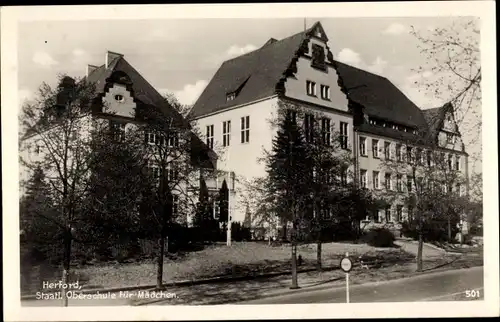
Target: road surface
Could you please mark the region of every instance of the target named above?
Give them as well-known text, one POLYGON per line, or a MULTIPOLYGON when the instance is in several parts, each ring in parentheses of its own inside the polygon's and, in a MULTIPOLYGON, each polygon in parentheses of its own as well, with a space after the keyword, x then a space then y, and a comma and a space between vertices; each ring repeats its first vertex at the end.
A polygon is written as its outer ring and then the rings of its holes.
MULTIPOLYGON (((434 301, 477 300, 484 299, 483 288, 483 267, 474 267, 474 268, 446 271, 426 274, 414 277, 382 282, 351 286, 350 289, 350 303, 389 302, 434 301), (471 291, 468 298, 466 295, 467 290, 471 291)), ((341 288, 329 289, 322 288, 317 290, 297 291, 291 294, 265 298, 249 301, 241 302, 237 304, 290 304, 313 303, 346 303, 346 292, 345 287, 341 288)), ((350 276, 350 281, 355 280, 355 276, 350 276)))
MULTIPOLYGON (((350 302, 389 302, 463 300, 483 299, 483 267, 475 267, 473 268, 429 273, 414 277, 389 281, 350 286, 350 302), (466 290, 474 291, 472 297, 466 298, 465 294, 466 290)), ((284 294, 265 297, 255 300, 240 302, 234 302, 230 304, 288 304, 311 303, 345 303, 346 299, 345 287, 334 288, 324 285, 316 288, 294 290, 283 289, 284 294)), ((69 306, 119 306, 130 305, 131 301, 125 297, 116 293, 116 299, 74 299, 69 301, 69 306)), ((23 300, 20 305, 29 307, 52 306, 62 306, 62 300, 23 300)), ((171 300, 166 300, 155 304, 164 305, 172 304, 171 300)), ((351 274, 350 281, 354 283, 356 276, 351 274)), ((221 288, 228 287, 228 284, 219 284, 221 288)))

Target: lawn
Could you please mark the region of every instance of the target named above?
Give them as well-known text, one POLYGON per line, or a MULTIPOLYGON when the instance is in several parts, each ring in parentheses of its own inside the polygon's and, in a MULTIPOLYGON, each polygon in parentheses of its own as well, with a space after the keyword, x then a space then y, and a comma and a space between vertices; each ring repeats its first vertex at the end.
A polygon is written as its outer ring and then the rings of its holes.
MULTIPOLYGON (((191 280, 203 278, 229 276, 242 276, 290 270, 290 255, 291 251, 289 245, 269 246, 265 243, 251 242, 233 243, 232 248, 221 244, 208 246, 201 250, 182 254, 173 254, 164 260, 164 282, 171 282, 183 280, 191 280)), ((102 263, 72 268, 74 275, 85 288, 101 288, 143 285, 151 285, 156 283, 156 262, 152 260, 129 263, 102 263)), ((334 243, 325 243, 323 247, 322 259, 324 267, 338 266, 342 256, 347 252, 354 258, 367 253, 373 254, 377 253, 403 262, 411 259, 408 253, 399 248, 377 248, 362 244, 334 243)), ((301 268, 313 268, 316 261, 316 244, 298 246, 298 254, 302 256, 303 262, 301 268)))
MULTIPOLYGON (((233 243, 232 247, 227 247, 223 244, 208 246, 201 250, 180 254, 171 254, 164 260, 164 282, 171 282, 221 276, 245 276, 264 273, 290 271, 290 249, 288 245, 269 247, 267 243, 251 242, 233 243)), ((355 266, 354 270, 358 272, 357 282, 363 282, 411 276, 415 274, 415 258, 416 244, 409 242, 398 242, 399 246, 391 248, 377 248, 364 244, 336 243, 329 243, 323 244, 323 267, 339 267, 339 262, 346 252, 356 261, 361 254, 378 255, 384 258, 384 266, 368 270, 355 266)), ((108 288, 143 285, 154 285, 156 281, 156 262, 152 260, 122 264, 114 263, 100 263, 92 265, 76 266, 72 268, 73 276, 86 288, 108 288)), ((424 251, 424 270, 441 270, 477 266, 481 266, 483 258, 482 253, 457 255, 448 254, 426 247, 424 251)), ((32 294, 39 289, 42 281, 55 281, 59 279, 61 270, 57 268, 46 268, 34 267, 29 288, 23 288, 22 294, 32 294)), ((314 267, 316 260, 316 244, 298 246, 298 252, 304 260, 301 269, 314 267)), ((320 275, 324 278, 331 278, 341 271, 328 271, 320 275)), ((289 276, 277 279, 284 279, 282 283, 288 283, 289 276)), ((261 282, 257 284, 256 288, 262 288, 261 282)), ((272 279, 266 280, 270 287, 272 279)), ((310 276, 314 281, 317 277, 310 276)))

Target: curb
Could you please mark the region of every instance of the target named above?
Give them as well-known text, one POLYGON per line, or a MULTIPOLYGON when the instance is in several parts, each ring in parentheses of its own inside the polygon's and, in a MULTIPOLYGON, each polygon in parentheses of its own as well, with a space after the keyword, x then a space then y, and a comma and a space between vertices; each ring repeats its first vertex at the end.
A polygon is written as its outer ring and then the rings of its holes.
MULTIPOLYGON (((446 265, 451 263, 451 262, 420 272, 416 272, 416 275, 412 276, 407 276, 388 280, 368 282, 359 284, 355 283, 351 286, 352 288, 366 286, 371 286, 379 284, 388 283, 392 283, 403 280, 407 279, 416 278, 422 278, 427 275, 440 274, 445 274, 451 271, 455 271, 467 269, 476 269, 481 266, 470 267, 466 268, 461 268, 445 271, 430 271, 435 269, 446 265)), ((295 294, 318 291, 329 289, 333 291, 337 291, 345 288, 345 282, 344 284, 337 286, 332 287, 327 285, 308 288, 299 289, 295 291, 289 290, 284 292, 265 295, 258 298, 259 299, 270 298, 295 294)), ((241 303, 244 304, 246 300, 241 303)), ((252 301, 253 299, 247 300, 252 301)))
MULTIPOLYGON (((162 289, 169 287, 178 287, 205 284, 220 283, 236 281, 242 281, 254 279, 269 278, 285 275, 290 275, 291 271, 267 273, 232 277, 234 276, 225 276, 194 280, 185 280, 174 282, 170 282, 162 284, 162 289)), ((156 289, 156 284, 152 285, 144 285, 121 287, 107 288, 85 289, 78 291, 79 294, 93 294, 110 292, 111 293, 123 291, 134 291, 141 290, 156 289)), ((33 300, 37 299, 35 294, 21 296, 21 300, 33 300)), ((297 270, 297 273, 305 273, 314 271, 318 268, 307 268, 305 269, 297 270)), ((336 266, 322 268, 325 271, 330 271, 340 269, 340 268, 336 266)))
MULTIPOLYGON (((345 283, 333 286, 328 284, 322 285, 314 285, 302 287, 295 290, 287 289, 280 292, 265 294, 253 299, 249 299, 239 302, 231 303, 237 305, 244 305, 248 301, 252 301, 256 299, 266 299, 271 298, 305 293, 310 292, 321 291, 329 289, 332 291, 337 291, 345 288, 345 283)), ((427 275, 440 274, 446 274, 451 271, 466 269, 473 269, 477 267, 461 268, 444 271, 432 271, 434 270, 452 263, 453 261, 422 271, 423 272, 415 272, 415 275, 401 277, 393 279, 380 281, 375 281, 359 284, 355 283, 351 285, 354 287, 373 286, 382 283, 391 283, 412 278, 422 278, 427 275)), ((164 299, 159 299, 155 300, 147 300, 129 303, 132 306, 143 306, 153 304, 164 301, 164 299)), ((218 305, 218 303, 211 303, 210 305, 218 305)), ((335 280, 337 281, 344 278, 342 277, 335 280)), ((228 304, 228 302, 224 302, 221 304, 228 304)))

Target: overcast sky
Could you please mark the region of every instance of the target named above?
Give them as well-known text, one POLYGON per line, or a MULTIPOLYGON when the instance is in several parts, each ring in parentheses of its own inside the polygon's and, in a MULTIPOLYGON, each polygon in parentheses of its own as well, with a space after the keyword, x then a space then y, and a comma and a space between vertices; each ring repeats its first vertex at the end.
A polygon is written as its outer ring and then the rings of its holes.
MULTIPOLYGON (((227 59, 261 47, 270 37, 280 39, 303 30, 304 19, 283 19, 199 19, 79 21, 53 21, 21 23, 19 27, 19 85, 23 98, 30 97, 42 81, 53 82, 57 72, 64 72, 76 76, 83 76, 86 64, 103 65, 106 50, 122 53, 129 62, 159 90, 174 92, 183 103, 193 103, 222 62, 227 59)), ((416 76, 412 69, 422 65, 423 59, 416 46, 416 41, 408 32, 411 24, 420 29, 430 28, 449 23, 449 19, 441 18, 396 19, 392 18, 308 18, 305 23, 309 26, 320 20, 330 40, 329 45, 336 59, 364 68, 389 78, 420 106, 437 106, 440 102, 431 102, 411 86, 416 76)))
MULTIPOLYGON (((280 18, 276 19, 179 19, 157 20, 112 20, 50 21, 21 22, 18 29, 19 87, 21 100, 32 98, 42 80, 54 85, 57 73, 66 73, 72 76, 84 76, 87 64, 100 65, 104 63, 105 52, 109 50, 124 54, 125 58, 155 87, 161 92, 173 92, 182 103, 193 104, 223 61, 260 47, 271 37, 281 39, 304 29, 304 19, 280 18)), ((425 59, 419 52, 416 39, 409 34, 410 26, 423 30, 450 24, 452 18, 441 17, 419 18, 307 18, 306 24, 309 28, 316 20, 321 22, 329 39, 329 45, 336 59, 387 77, 421 108, 436 107, 443 103, 420 92, 414 83, 417 77, 431 76, 431 73, 418 74, 412 70, 424 65, 425 59)))

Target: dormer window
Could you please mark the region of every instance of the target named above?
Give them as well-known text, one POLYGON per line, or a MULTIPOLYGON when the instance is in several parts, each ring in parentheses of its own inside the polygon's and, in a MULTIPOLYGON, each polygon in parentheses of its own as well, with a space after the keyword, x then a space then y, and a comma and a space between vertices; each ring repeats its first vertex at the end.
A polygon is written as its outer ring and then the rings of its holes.
POLYGON ((122 103, 120 102, 124 102, 124 96, 119 94, 115 95, 114 97, 116 101, 122 103))
POLYGON ((326 71, 325 56, 325 52, 324 48, 320 45, 316 44, 312 44, 312 62, 311 66, 315 68, 317 68, 326 71))
POLYGON ((226 101, 229 101, 227 102, 234 100, 236 98, 236 94, 234 93, 228 93, 226 96, 226 101))

